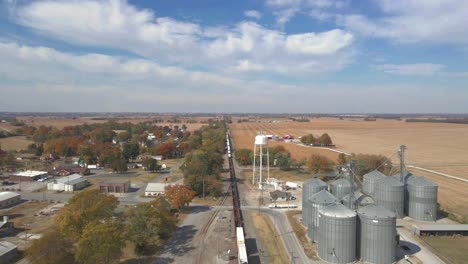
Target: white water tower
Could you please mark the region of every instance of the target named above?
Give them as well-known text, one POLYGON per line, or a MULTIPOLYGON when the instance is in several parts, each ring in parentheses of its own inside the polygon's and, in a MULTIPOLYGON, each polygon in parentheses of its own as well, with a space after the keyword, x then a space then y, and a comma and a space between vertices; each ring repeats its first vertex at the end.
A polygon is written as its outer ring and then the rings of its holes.
POLYGON ((254 148, 253 172, 253 184, 254 186, 257 182, 260 189, 263 189, 263 175, 264 167, 263 165, 265 157, 266 159, 266 163, 267 177, 269 180, 269 152, 267 147, 268 145, 268 137, 261 133, 255 137, 254 148), (256 164, 258 160, 258 165, 256 164))

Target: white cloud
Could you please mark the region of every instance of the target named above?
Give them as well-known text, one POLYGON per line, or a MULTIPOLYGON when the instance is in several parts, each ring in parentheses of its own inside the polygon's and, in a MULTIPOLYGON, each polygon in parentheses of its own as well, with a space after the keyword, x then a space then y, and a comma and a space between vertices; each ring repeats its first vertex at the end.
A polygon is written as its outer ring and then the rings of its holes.
MULTIPOLYGON (((233 27, 218 26, 212 27, 204 27, 198 24, 180 21, 166 17, 156 17, 152 11, 138 9, 123 0, 91 1, 35 1, 28 4, 16 6, 13 12, 16 21, 41 33, 75 44, 120 49, 126 50, 165 64, 178 65, 185 67, 208 66, 213 71, 222 71, 235 68, 247 72, 251 70, 274 74, 305 74, 340 70, 352 61, 353 52, 350 48, 352 44, 352 33, 340 30, 333 30, 322 32, 308 32, 296 35, 288 35, 280 31, 268 29, 254 22, 241 22, 233 27), (317 63, 324 66, 309 68, 306 65, 316 65, 317 63), (289 71, 284 71, 275 65, 281 65, 289 71), (246 60, 251 67, 245 67, 246 60)), ((245 13, 258 18, 260 14, 250 10, 245 13)))
POLYGON ((267 0, 266 5, 272 9, 273 9, 273 13, 276 17, 277 23, 282 27, 293 17, 298 13, 302 12, 308 14, 321 20, 329 16, 329 10, 341 9, 346 6, 348 1, 344 0, 267 0))
MULTIPOLYGON (((0 111, 124 111, 157 112, 340 112, 387 112, 397 106, 391 103, 398 101, 398 109, 403 112, 414 112, 414 97, 424 92, 425 96, 418 110, 422 112, 466 112, 467 89, 463 89, 439 90, 430 85, 367 85, 363 87, 359 85, 320 85, 310 82, 300 85, 289 85, 263 80, 247 80, 198 71, 189 71, 176 67, 166 67, 146 59, 131 59, 100 54, 78 54, 63 52, 45 47, 38 47, 0 42, 0 111), (350 91, 354 94, 353 101, 342 96, 350 91), (330 104, 330 98, 334 98, 335 103, 330 104), (451 102, 445 105, 440 101, 451 102)), ((239 67, 255 71, 261 67, 247 60, 236 62, 239 67)))
POLYGON ((351 44, 353 39, 353 35, 338 29, 318 34, 313 33, 309 33, 292 35, 288 36, 286 42, 287 49, 292 53, 315 54, 329 54, 334 53, 343 48, 351 44))
POLYGON ((446 65, 425 63, 426 64, 388 64, 374 65, 373 67, 374 69, 382 71, 386 73, 399 75, 418 76, 430 76, 434 75, 438 73, 445 68, 446 65))
POLYGON ((259 12, 255 10, 248 10, 244 12, 244 14, 246 17, 253 18, 258 20, 262 18, 262 13, 259 12))
POLYGON ((13 12, 16 21, 41 33, 75 44, 127 50, 162 64, 177 65, 188 68, 200 66, 209 67, 210 71, 223 72, 230 68, 244 73, 261 71, 270 74, 309 74, 340 70, 352 61, 354 51, 351 49, 353 37, 351 33, 341 30, 333 30, 322 32, 306 32, 302 34, 289 35, 277 30, 272 30, 253 22, 241 22, 232 27, 219 26, 205 27, 198 24, 180 21, 166 17, 156 17, 152 11, 138 9, 123 0, 93 1, 37 1, 16 7, 13 12))
POLYGON ((390 38, 402 42, 422 42, 464 44, 468 44, 468 27, 464 26, 468 23, 468 1, 450 0, 429 1, 425 0, 377 0, 378 6, 384 14, 381 18, 370 18, 360 14, 337 15, 337 23, 344 26, 350 30, 357 32, 370 37, 390 38))

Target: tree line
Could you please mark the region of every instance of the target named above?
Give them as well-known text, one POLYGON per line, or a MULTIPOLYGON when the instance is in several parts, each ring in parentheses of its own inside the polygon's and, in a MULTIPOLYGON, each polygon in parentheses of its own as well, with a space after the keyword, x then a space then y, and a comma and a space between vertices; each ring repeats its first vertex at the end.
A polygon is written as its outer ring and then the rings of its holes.
MULTIPOLYGON (((298 161, 291 158, 291 153, 282 146, 276 146, 268 149, 269 153, 269 162, 270 166, 278 168, 285 171, 294 169, 299 170, 306 166, 310 174, 327 173, 331 173, 335 171, 337 165, 346 165, 353 159, 355 166, 355 173, 361 181, 363 175, 377 169, 383 173, 388 175, 392 169, 392 164, 390 159, 384 155, 364 154, 352 154, 348 156, 343 153, 338 154, 337 160, 333 160, 323 155, 317 154, 313 154, 307 159, 298 161)), ((249 149, 237 149, 235 152, 235 160, 241 165, 248 166, 253 164, 253 151, 249 149)), ((259 165, 259 158, 256 159, 257 165, 259 165)), ((264 165, 266 165, 266 161, 264 159, 264 165)))
POLYGON ((222 195, 222 183, 220 175, 223 169, 223 165, 224 161, 223 156, 225 152, 226 130, 227 132, 226 125, 223 121, 214 122, 210 125, 201 127, 199 130, 194 131, 193 135, 190 136, 187 142, 189 151, 185 156, 185 159, 181 169, 184 175, 185 184, 199 196, 206 195, 214 196, 216 197, 222 195))
POLYGON ((301 137, 301 142, 306 145, 310 145, 327 146, 332 146, 333 144, 333 142, 330 136, 326 133, 325 133, 318 137, 316 137, 312 134, 308 134, 301 137))

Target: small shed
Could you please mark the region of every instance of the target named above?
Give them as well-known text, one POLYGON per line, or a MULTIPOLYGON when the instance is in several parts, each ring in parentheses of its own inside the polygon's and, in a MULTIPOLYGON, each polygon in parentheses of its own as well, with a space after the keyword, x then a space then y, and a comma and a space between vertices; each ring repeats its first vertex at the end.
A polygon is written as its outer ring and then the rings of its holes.
POLYGON ((74 174, 69 176, 63 177, 61 178, 48 183, 47 185, 47 189, 49 190, 66 191, 74 191, 79 190, 87 186, 88 182, 85 178, 78 174, 74 174))
POLYGON ((99 188, 101 192, 116 193, 127 193, 129 192, 131 183, 127 180, 110 180, 106 181, 103 181, 99 183, 99 188))
POLYGON ((11 263, 11 262, 17 255, 17 246, 14 244, 10 242, 6 241, 0 241, 0 263, 11 263))
POLYGON ((163 196, 165 191, 166 183, 148 183, 146 188, 145 191, 145 196, 163 196))
POLYGON ((6 207, 11 205, 14 204, 19 203, 21 199, 21 195, 17 193, 13 192, 8 192, 0 192, 0 208, 6 207))

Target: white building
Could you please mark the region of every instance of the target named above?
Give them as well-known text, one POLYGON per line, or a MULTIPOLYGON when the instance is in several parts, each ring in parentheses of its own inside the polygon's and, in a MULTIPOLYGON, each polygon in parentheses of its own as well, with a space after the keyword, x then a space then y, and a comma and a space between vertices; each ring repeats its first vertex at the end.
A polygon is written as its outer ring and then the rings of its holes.
POLYGON ((28 171, 24 171, 13 174, 10 178, 15 181, 32 181, 37 180, 48 175, 48 172, 46 171, 40 171, 26 170, 28 171))
POLYGON ((17 193, 8 191, 6 192, 0 192, 0 208, 6 207, 16 203, 20 202, 21 198, 21 195, 17 193))
POLYGON ((160 196, 164 195, 166 183, 148 183, 146 188, 145 191, 145 196, 160 196))
POLYGON ((155 133, 148 133, 147 139, 149 140, 153 140, 157 137, 153 134, 155 133))
POLYGON ((87 186, 88 182, 85 178, 78 174, 71 174, 73 175, 66 176, 48 183, 47 185, 47 189, 49 190, 66 191, 72 191, 79 190, 87 186))

